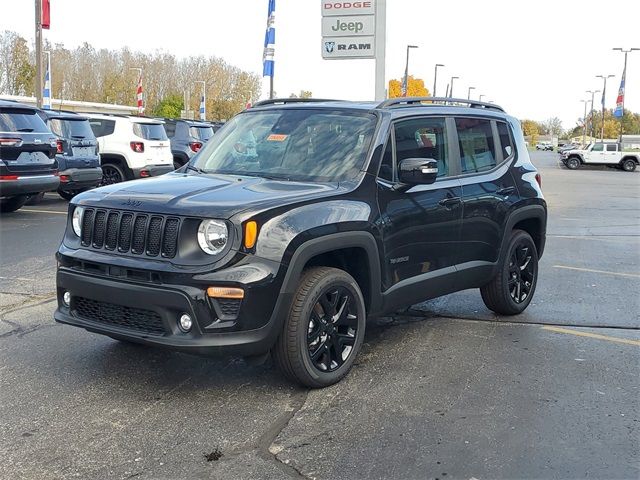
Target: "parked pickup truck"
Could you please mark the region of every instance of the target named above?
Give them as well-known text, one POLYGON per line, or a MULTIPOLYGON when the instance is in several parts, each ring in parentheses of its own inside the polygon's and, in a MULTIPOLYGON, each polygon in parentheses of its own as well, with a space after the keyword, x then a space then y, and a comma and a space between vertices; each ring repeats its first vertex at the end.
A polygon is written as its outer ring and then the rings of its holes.
POLYGON ((589 165, 602 165, 613 166, 632 173, 640 162, 640 151, 623 151, 620 143, 606 143, 600 142, 590 144, 584 149, 575 149, 562 152, 561 157, 562 162, 570 169, 574 170, 579 168, 582 164, 589 165))

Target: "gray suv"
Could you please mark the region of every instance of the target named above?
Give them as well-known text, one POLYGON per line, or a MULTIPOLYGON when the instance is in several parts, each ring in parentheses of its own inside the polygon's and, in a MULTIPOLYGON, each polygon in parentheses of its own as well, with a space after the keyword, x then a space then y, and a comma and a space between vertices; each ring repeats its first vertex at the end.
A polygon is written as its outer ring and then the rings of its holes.
POLYGON ((160 118, 165 124, 165 130, 170 140, 173 159, 175 169, 179 168, 188 162, 203 146, 214 134, 214 127, 209 123, 191 120, 160 118))

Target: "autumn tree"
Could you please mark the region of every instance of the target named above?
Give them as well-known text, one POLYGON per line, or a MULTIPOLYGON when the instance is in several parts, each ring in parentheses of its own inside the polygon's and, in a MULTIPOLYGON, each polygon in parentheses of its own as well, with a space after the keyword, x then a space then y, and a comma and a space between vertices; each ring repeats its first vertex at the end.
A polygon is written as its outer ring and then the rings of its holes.
POLYGON ((30 51, 26 40, 15 32, 5 31, 0 36, 0 92, 5 92, 11 95, 33 95, 35 82, 35 67, 31 61, 30 56, 30 51))
POLYGON ((304 99, 308 98, 312 98, 312 93, 311 91, 303 90, 299 90, 301 91, 297 94, 294 93, 290 94, 289 98, 300 98, 304 99))
POLYGON ((532 120, 522 120, 522 127, 524 136, 529 137, 532 144, 535 144, 539 135, 539 126, 537 122, 532 120))
POLYGON ((558 137, 562 135, 564 131, 562 125, 562 121, 557 117, 552 117, 543 122, 543 125, 545 130, 545 134, 551 134, 554 136, 558 137))
MULTIPOLYGON (((409 75, 408 80, 407 96, 412 97, 425 97, 431 95, 428 89, 426 88, 423 80, 415 78, 409 75)), ((389 81, 388 90, 388 97, 393 98, 402 97, 402 81, 400 80, 393 79, 389 81)))
POLYGON ((181 116, 181 112, 184 108, 184 100, 181 94, 177 93, 172 93, 167 95, 160 101, 157 104, 151 113, 152 116, 172 118, 178 118, 181 116))

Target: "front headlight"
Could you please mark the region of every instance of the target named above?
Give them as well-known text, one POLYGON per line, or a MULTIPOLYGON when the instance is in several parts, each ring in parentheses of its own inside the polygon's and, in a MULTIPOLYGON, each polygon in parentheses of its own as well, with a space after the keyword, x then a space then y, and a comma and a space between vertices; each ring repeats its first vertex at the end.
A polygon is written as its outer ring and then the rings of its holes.
POLYGON ((72 217, 72 227, 75 234, 79 237, 81 236, 82 216, 83 216, 84 208, 82 207, 76 207, 73 212, 72 217))
POLYGON ((223 251, 228 241, 228 230, 225 222, 220 220, 203 220, 199 225, 197 237, 198 237, 198 242, 202 250, 209 255, 216 255, 223 251))

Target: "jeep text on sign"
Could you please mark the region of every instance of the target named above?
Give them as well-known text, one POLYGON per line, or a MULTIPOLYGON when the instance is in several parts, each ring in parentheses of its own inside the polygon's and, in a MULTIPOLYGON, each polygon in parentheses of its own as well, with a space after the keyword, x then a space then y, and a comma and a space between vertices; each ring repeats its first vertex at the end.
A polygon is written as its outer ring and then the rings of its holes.
POLYGON ((348 58, 352 59, 361 58, 375 58, 375 36, 361 36, 359 37, 335 37, 323 38, 321 47, 322 49, 322 57, 325 59, 341 59, 348 58))
POLYGON ((322 34, 324 37, 347 36, 372 36, 375 32, 375 16, 344 16, 322 17, 322 34))
POLYGON ((321 0, 322 16, 353 15, 373 15, 375 12, 375 3, 373 0, 367 1, 331 1, 321 0))

